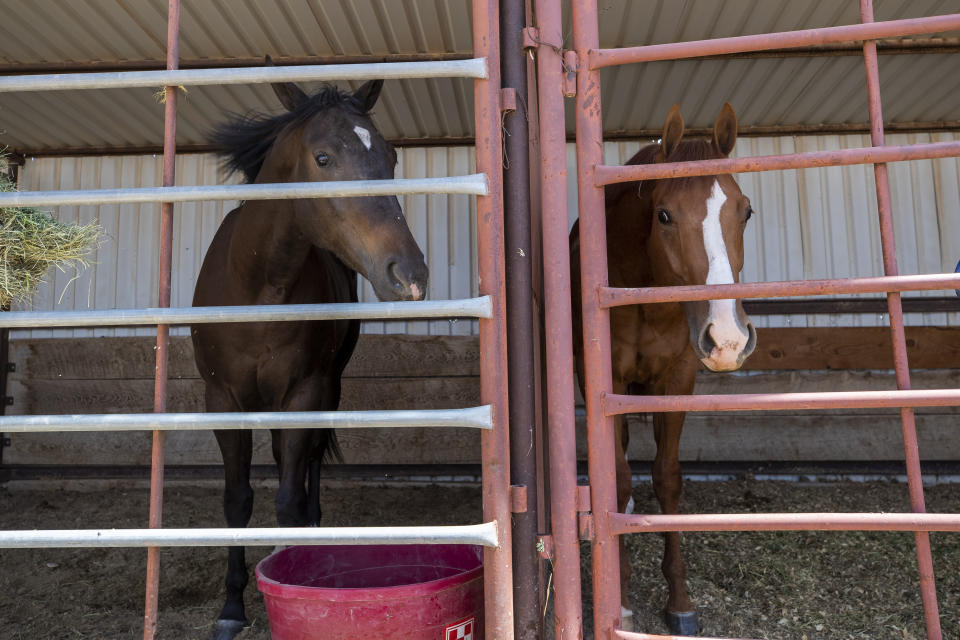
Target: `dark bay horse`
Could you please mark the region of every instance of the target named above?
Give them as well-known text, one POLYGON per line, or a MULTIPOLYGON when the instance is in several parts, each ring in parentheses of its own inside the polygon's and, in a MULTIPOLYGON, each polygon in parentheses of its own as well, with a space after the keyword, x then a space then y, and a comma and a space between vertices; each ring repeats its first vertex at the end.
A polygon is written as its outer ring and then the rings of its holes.
MULTIPOLYGON (((610 287, 637 287, 730 283, 738 281, 744 258, 743 233, 752 213, 750 203, 730 174, 624 183, 606 188, 606 227, 610 287)), ((738 299, 681 303, 666 303, 612 308, 610 314, 613 392, 657 395, 692 394, 699 361, 712 371, 737 370, 756 345, 756 333, 738 299)), ((716 121, 712 140, 682 140, 684 126, 678 105, 668 113, 661 142, 641 149, 626 164, 685 161, 727 157, 737 138, 737 120, 733 109, 727 103, 716 121)), ((655 413, 653 423, 657 452, 653 467, 653 487, 663 513, 677 513, 682 489, 678 449, 685 413, 655 413)), ((670 590, 665 615, 672 634, 693 635, 699 630, 697 615, 687 593, 679 533, 667 533, 662 569, 670 590)), ((574 321, 574 343, 582 391, 584 370, 580 283, 579 226, 575 225, 570 235, 574 321)), ((625 453, 630 439, 623 415, 615 419, 618 509, 623 513, 631 499, 631 476, 625 453)), ((632 627, 632 612, 626 593, 631 570, 620 538, 623 628, 632 627)))
MULTIPOLYGON (((425 297, 428 273, 423 256, 409 230, 396 196, 244 202, 226 216, 207 252, 197 282, 193 302, 194 306, 357 302, 357 272, 368 278, 381 300, 419 300, 425 297)), ((256 115, 236 118, 216 129, 212 140, 221 149, 229 169, 242 172, 248 182, 267 183, 373 179, 392 179, 397 155, 376 129, 368 114, 378 99, 383 80, 367 82, 351 95, 329 86, 310 97, 292 83, 273 85, 287 112, 275 117, 256 115)), ((336 410, 340 399, 342 374, 355 346, 361 325, 357 320, 301 322, 206 324, 192 328, 196 362, 206 385, 207 412, 336 410)), ((319 430, 272 430, 272 449, 281 477, 275 506, 279 526, 317 525, 320 519, 318 484, 319 460, 337 450, 333 431, 319 430)), ((224 510, 229 527, 245 527, 251 518, 253 492, 249 482, 253 440, 249 431, 228 430, 215 433, 223 457, 225 477, 224 510)), ((248 576, 243 547, 230 547, 226 580, 226 600, 212 637, 218 640, 232 639, 246 624, 243 595, 248 576)))

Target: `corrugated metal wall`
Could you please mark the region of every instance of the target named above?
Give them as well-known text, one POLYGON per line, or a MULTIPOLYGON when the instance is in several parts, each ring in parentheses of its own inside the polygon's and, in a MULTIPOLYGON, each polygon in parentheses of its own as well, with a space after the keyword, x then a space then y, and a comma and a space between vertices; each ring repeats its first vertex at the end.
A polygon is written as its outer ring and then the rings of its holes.
MULTIPOLYGON (((744 281, 870 276, 882 273, 872 169, 868 165, 792 171, 743 174, 738 180, 758 213, 747 229, 744 281)), ((62 220, 83 221, 98 219, 108 235, 92 267, 77 274, 53 272, 30 305, 36 310, 145 307, 156 304, 158 205, 122 205, 98 207, 61 207, 56 213, 62 220)), ((960 255, 960 158, 890 164, 900 269, 903 274, 952 271, 960 255)), ((431 274, 429 297, 439 299, 477 295, 474 200, 467 196, 406 196, 401 202, 414 235, 427 256, 431 274)), ((160 185, 161 159, 156 156, 29 159, 21 175, 21 190, 86 189, 160 185)), ((223 216, 235 203, 205 203, 177 206, 175 227, 173 305, 188 306, 203 254, 223 216)), ((472 147, 408 148, 400 151, 397 177, 423 177, 471 173, 474 167, 472 147)), ((866 135, 740 139, 734 155, 749 156, 870 146, 866 135)), ((476 331, 475 323, 442 321, 366 322, 364 330, 371 333, 464 334, 476 331)), ((759 326, 863 326, 884 324, 884 316, 774 316, 754 319, 759 326)), ((213 156, 185 155, 178 158, 177 184, 214 184, 221 180, 213 156)), ((130 329, 31 331, 33 337, 132 335, 130 329)), ((605 144, 606 163, 623 163, 642 145, 638 141, 605 144)), ((960 139, 960 133, 888 135, 889 145, 960 139)), ((908 324, 960 325, 960 314, 908 314, 908 324)), ((569 183, 571 225, 576 216, 576 184, 569 183)), ((369 284, 361 285, 361 300, 375 300, 369 284)), ((574 149, 568 144, 569 175, 573 177, 574 149)))
MULTIPOLYGON (((159 252, 159 204, 92 207, 59 207, 53 212, 61 221, 86 222, 98 220, 105 232, 104 243, 94 255, 90 268, 63 272, 52 269, 29 305, 20 305, 18 309, 53 310, 74 310, 120 308, 140 308, 157 305, 157 264, 159 252)), ((417 195, 403 197, 401 204, 417 241, 426 254, 430 273, 430 299, 464 298, 477 295, 475 199, 465 195, 417 195)), ((163 160, 157 156, 121 156, 117 157, 29 158, 21 174, 20 187, 22 191, 115 188, 160 186, 163 160)), ((176 204, 173 255, 172 306, 190 306, 195 282, 205 252, 225 214, 236 206, 236 201, 176 204)), ((474 173, 475 167, 473 148, 467 147, 410 148, 400 151, 396 177, 414 178, 474 173)), ((476 321, 365 322, 364 332, 448 335, 476 333, 476 321)), ((224 183, 214 155, 182 155, 177 158, 177 183, 183 185, 224 183)), ((72 337, 150 335, 156 332, 149 329, 109 329, 41 330, 14 333, 14 337, 72 337)), ((360 289, 360 301, 376 301, 372 288, 364 279, 360 289)), ((174 328, 173 333, 185 335, 187 328, 174 328)))

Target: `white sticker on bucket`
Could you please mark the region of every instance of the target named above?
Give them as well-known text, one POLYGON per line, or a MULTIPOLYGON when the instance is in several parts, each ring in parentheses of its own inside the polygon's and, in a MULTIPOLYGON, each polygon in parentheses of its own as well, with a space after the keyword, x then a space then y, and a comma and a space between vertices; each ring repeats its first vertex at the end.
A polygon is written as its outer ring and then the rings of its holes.
POLYGON ((444 628, 444 640, 474 640, 475 617, 471 617, 448 625, 444 628))

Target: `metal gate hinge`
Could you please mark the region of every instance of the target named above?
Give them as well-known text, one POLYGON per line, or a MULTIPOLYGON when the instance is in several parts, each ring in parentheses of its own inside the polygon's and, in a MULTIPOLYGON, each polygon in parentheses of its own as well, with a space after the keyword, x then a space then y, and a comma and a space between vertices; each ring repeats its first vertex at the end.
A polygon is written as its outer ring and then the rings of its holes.
POLYGON ((512 513, 527 513, 527 487, 524 485, 510 485, 509 490, 510 504, 512 513))
POLYGON ((576 508, 577 512, 590 512, 591 510, 590 485, 578 485, 576 492, 576 508))
POLYGON ((578 513, 578 536, 580 540, 591 541, 594 539, 594 519, 592 513, 578 513))
POLYGON ((577 93, 577 73, 579 66, 579 60, 576 52, 572 50, 566 50, 563 55, 563 91, 565 97, 575 97, 577 93))
POLYGON ((7 406, 13 406, 15 401, 13 396, 5 396, 4 399, 4 404, 7 406))
POLYGON ((525 27, 522 31, 522 46, 524 50, 528 50, 532 55, 532 50, 537 48, 539 43, 539 32, 537 28, 533 27, 525 27))
POLYGON ((515 88, 511 87, 506 87, 501 89, 500 104, 500 108, 501 112, 515 112, 517 109, 517 92, 515 88))
POLYGON ((9 373, 15 373, 16 371, 16 363, 14 362, 8 362, 6 365, 6 371, 9 373))

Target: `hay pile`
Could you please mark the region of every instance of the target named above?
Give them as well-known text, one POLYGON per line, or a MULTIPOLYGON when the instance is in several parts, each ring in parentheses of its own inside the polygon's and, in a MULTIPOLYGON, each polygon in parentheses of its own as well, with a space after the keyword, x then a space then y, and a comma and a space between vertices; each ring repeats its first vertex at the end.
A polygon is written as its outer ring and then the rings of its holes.
MULTIPOLYGON (((72 263, 87 267, 85 258, 92 249, 99 247, 102 230, 97 224, 81 225, 66 224, 56 221, 50 213, 33 208, 0 208, 0 307, 7 307, 13 303, 27 300, 35 288, 43 279, 50 266, 54 265, 63 270, 72 263)), ((16 191, 16 186, 7 178, 4 158, 0 154, 0 192, 16 191)))

